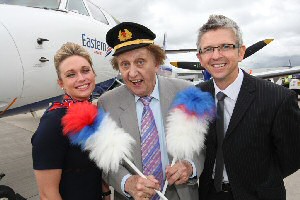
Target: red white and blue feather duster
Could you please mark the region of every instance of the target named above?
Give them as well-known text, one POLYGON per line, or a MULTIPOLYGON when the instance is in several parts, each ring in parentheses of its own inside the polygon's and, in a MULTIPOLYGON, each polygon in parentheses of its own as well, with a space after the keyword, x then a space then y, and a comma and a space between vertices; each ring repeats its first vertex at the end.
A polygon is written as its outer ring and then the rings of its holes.
MULTIPOLYGON (((99 109, 93 104, 86 102, 79 102, 71 105, 62 120, 63 129, 63 133, 68 136, 72 144, 81 146, 84 151, 89 151, 89 157, 106 173, 110 171, 117 172, 120 164, 123 160, 129 164, 140 176, 146 178, 134 165, 130 160, 132 151, 132 145, 136 142, 133 138, 121 128, 117 126, 116 122, 103 109, 99 109)), ((166 133, 167 151, 175 158, 172 160, 191 159, 195 153, 199 154, 204 145, 205 135, 207 131, 209 122, 215 117, 215 105, 213 99, 209 93, 202 92, 202 90, 192 87, 178 93, 174 100, 167 120, 166 133)), ((157 191, 162 199, 166 199, 162 193, 157 191)))
POLYGON ((72 144, 76 145, 80 145, 82 149, 89 152, 90 159, 94 160, 98 167, 99 167, 106 173, 109 171, 117 172, 120 164, 124 158, 124 157, 131 158, 132 145, 136 142, 133 138, 121 128, 117 126, 116 122, 102 109, 97 109, 96 105, 86 102, 78 102, 69 107, 67 114, 62 118, 63 129, 63 133, 68 136, 72 144))
MULTIPOLYGON (((171 165, 172 167, 177 160, 183 160, 185 159, 192 160, 195 154, 200 154, 200 152, 204 147, 205 136, 207 132, 209 124, 215 117, 215 105, 214 100, 210 93, 206 92, 203 92, 199 89, 195 87, 190 87, 178 93, 174 99, 169 114, 167 118, 166 131, 166 137, 167 151, 171 154, 173 158, 171 165)), ((164 194, 168 185, 166 179, 162 193, 164 194)))
MULTIPOLYGON (((96 106, 90 103, 84 102, 78 102, 69 107, 67 114, 62 118, 63 129, 63 133, 68 136, 72 144, 81 146, 82 150, 89 151, 89 156, 97 165, 100 168, 106 173, 110 171, 117 172, 120 164, 124 161, 132 167, 141 177, 146 178, 146 177, 131 161, 132 145, 136 142, 133 138, 121 128, 117 126, 116 122, 102 109, 98 110, 96 106)), ((156 191, 163 200, 168 200, 160 191, 156 191)))
POLYGON ((167 149, 170 154, 177 160, 188 159, 192 159, 194 154, 199 154, 201 150, 204 146, 205 136, 207 132, 209 123, 214 119, 215 115, 215 105, 214 100, 210 93, 201 91, 201 90, 195 87, 190 87, 182 91, 177 94, 171 106, 169 114, 167 118, 166 131, 166 137, 167 149))

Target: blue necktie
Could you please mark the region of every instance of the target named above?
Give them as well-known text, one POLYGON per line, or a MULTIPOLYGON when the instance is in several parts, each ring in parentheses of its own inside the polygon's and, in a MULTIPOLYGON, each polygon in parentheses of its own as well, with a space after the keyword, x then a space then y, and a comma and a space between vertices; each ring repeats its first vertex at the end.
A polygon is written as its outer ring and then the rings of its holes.
MULTIPOLYGON (((157 129, 152 111, 149 105, 152 99, 152 97, 142 97, 140 99, 144 106, 142 115, 141 124, 141 140, 142 160, 143 172, 146 176, 151 175, 155 176, 155 177, 160 183, 162 188, 163 186, 163 177, 161 157, 159 138, 157 129)), ((156 194, 152 199, 152 200, 156 200, 160 197, 156 194)))

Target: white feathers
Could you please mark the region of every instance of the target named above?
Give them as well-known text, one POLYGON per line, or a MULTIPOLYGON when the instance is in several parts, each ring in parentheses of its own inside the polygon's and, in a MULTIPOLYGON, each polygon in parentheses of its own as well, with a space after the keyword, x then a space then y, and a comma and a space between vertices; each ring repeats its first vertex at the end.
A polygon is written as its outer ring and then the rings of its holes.
POLYGON ((193 154, 195 153, 199 154, 201 150, 204 146, 205 135, 207 131, 209 122, 203 117, 199 118, 193 115, 189 115, 177 108, 170 111, 170 113, 167 119, 166 132, 166 137, 167 149, 170 154, 177 160, 188 159, 193 159, 193 154))
POLYGON ((108 171, 117 172, 119 168, 119 164, 123 161, 122 160, 125 156, 131 159, 132 145, 136 142, 133 138, 121 128, 117 126, 116 122, 112 120, 112 119, 109 115, 105 116, 98 129, 93 135, 88 138, 85 145, 85 149, 90 151, 89 155, 92 160, 94 160, 98 167, 100 167, 106 174, 108 171))

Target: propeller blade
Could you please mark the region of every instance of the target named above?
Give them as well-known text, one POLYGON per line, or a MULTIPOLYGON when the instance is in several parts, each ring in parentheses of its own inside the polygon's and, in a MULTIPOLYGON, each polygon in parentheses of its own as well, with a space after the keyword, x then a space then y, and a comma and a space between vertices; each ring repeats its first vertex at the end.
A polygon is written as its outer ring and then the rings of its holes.
MULTIPOLYGON (((267 39, 260 41, 252 45, 247 48, 243 59, 244 59, 250 56, 258 51, 273 41, 275 39, 267 39)), ((200 62, 190 62, 184 61, 186 62, 177 61, 179 62, 170 62, 170 64, 176 67, 184 69, 195 70, 203 70, 205 69, 201 66, 200 62)), ((180 49, 176 50, 166 50, 166 53, 178 53, 195 51, 195 49, 180 49)))
POLYGON ((260 41, 252 45, 247 48, 243 59, 244 59, 250 56, 258 51, 267 45, 275 39, 266 39, 261 41, 260 41))

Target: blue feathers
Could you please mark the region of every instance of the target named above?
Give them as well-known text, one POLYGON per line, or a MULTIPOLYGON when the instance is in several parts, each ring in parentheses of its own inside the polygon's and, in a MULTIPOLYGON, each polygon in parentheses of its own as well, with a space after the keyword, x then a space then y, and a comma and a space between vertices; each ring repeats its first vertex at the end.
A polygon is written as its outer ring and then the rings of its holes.
POLYGON ((100 125, 104 118, 107 114, 101 107, 99 110, 98 108, 98 114, 94 122, 91 126, 86 126, 78 133, 77 134, 73 134, 69 135, 70 140, 73 145, 80 145, 83 150, 87 139, 91 136, 96 133, 97 129, 99 129, 100 125))
POLYGON ((200 89, 193 86, 191 87, 186 88, 188 89, 183 90, 178 93, 177 94, 172 104, 171 109, 178 107, 184 106, 187 112, 194 113, 199 117, 206 115, 205 116, 209 115, 211 118, 215 117, 215 103, 213 98, 211 94, 210 93, 201 91, 200 89))

